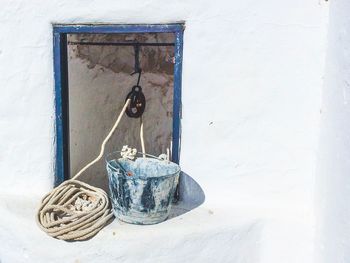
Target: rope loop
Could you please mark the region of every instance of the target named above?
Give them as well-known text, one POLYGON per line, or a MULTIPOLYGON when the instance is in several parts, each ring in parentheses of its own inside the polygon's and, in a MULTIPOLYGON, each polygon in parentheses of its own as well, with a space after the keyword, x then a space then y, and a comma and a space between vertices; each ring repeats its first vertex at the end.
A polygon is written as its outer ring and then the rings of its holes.
POLYGON ((84 240, 92 237, 102 229, 113 216, 113 213, 111 212, 109 200, 106 192, 100 188, 94 187, 76 179, 90 167, 101 159, 104 153, 105 146, 120 122, 121 118, 130 102, 130 99, 128 99, 111 130, 102 143, 99 155, 92 161, 84 167, 71 179, 64 182, 53 190, 43 198, 36 217, 39 227, 50 236, 64 240, 84 240))

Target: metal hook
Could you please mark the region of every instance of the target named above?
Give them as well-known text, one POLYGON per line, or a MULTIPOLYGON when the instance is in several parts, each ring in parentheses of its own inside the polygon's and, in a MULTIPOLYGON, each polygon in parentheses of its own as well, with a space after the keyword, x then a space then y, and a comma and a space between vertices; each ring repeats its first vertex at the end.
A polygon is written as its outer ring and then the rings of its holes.
POLYGON ((126 114, 130 117, 133 118, 137 118, 141 117, 145 109, 146 102, 144 94, 143 94, 141 86, 139 85, 142 71, 140 67, 139 58, 139 54, 140 48, 138 43, 135 43, 134 47, 135 57, 135 61, 134 72, 130 74, 133 75, 137 73, 139 73, 137 83, 132 89, 132 90, 127 96, 126 100, 130 98, 131 101, 126 110, 126 114))
POLYGON ((134 72, 129 75, 133 75, 137 73, 139 74, 138 77, 137 83, 136 86, 139 86, 141 75, 142 71, 140 68, 138 72, 134 72))
POLYGON ((136 73, 139 73, 141 69, 140 66, 139 56, 140 46, 138 43, 135 43, 134 46, 134 55, 135 61, 134 68, 134 72, 130 74, 132 75, 136 73))
POLYGON ((140 68, 140 64, 139 57, 140 47, 139 43, 135 43, 134 46, 134 51, 135 61, 134 68, 134 72, 131 73, 131 75, 133 75, 137 73, 139 74, 136 86, 139 86, 141 75, 142 69, 140 68))

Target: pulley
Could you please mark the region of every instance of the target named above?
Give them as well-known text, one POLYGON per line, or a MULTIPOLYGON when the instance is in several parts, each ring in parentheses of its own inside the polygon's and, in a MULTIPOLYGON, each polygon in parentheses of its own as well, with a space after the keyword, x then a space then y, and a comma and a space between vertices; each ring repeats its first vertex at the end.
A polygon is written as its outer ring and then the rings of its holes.
POLYGON ((129 92, 127 96, 125 101, 129 100, 130 98, 130 102, 127 108, 126 107, 126 112, 127 116, 133 118, 137 118, 141 117, 145 109, 146 103, 145 97, 142 91, 142 87, 138 85, 134 85, 136 86, 133 86, 131 92, 129 92))

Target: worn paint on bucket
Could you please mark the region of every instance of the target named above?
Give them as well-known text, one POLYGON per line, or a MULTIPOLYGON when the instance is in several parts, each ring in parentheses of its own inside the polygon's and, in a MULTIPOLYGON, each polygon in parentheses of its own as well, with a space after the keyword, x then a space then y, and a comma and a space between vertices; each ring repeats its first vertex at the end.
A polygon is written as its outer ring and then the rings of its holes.
POLYGON ((164 221, 168 217, 176 188, 179 179, 180 167, 175 163, 159 159, 149 155, 145 157, 140 156, 134 161, 119 157, 121 152, 116 152, 107 156, 106 164, 109 179, 110 197, 111 195, 113 211, 116 217, 122 221, 134 224, 155 224, 164 221))

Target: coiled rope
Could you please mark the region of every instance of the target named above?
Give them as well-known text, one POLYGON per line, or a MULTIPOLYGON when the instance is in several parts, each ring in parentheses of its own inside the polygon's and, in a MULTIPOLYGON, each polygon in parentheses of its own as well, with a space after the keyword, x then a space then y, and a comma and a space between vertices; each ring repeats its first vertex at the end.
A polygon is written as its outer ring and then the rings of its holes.
MULTIPOLYGON (((39 227, 50 236, 63 240, 84 240, 93 236, 102 229, 113 216, 110 208, 108 196, 104 190, 87 184, 77 179, 81 174, 94 164, 98 162, 103 156, 106 144, 117 127, 131 100, 128 99, 111 130, 102 143, 99 155, 92 161, 84 167, 73 177, 55 188, 43 198, 36 217, 39 227)), ((141 130, 140 134, 142 147, 144 150, 143 131, 143 125, 141 120, 141 130)))

